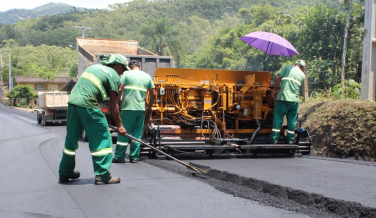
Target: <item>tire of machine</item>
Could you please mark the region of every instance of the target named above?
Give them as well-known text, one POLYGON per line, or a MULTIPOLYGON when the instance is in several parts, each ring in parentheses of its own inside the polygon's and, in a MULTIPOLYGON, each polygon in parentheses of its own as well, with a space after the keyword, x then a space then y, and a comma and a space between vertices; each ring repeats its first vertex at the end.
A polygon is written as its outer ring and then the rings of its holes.
POLYGON ((43 113, 42 116, 41 121, 43 126, 46 126, 45 116, 43 113))
POLYGON ((41 115, 37 114, 37 123, 40 124, 41 124, 42 120, 42 119, 41 115))
POLYGON ((46 117, 44 113, 42 116, 42 125, 45 126, 49 126, 50 124, 50 123, 46 121, 46 117))

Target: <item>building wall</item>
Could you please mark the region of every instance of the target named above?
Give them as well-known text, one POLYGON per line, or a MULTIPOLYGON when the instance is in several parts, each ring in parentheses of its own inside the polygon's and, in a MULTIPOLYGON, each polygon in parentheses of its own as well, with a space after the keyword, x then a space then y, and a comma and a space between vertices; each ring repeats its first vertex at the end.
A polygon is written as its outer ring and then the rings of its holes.
POLYGON ((54 90, 59 90, 58 85, 58 84, 49 83, 47 89, 47 90, 51 90, 56 91, 54 90))
POLYGON ((58 90, 60 90, 67 84, 58 84, 58 90))
POLYGON ((30 86, 30 87, 35 90, 33 91, 36 95, 38 92, 39 91, 43 91, 50 90, 52 91, 59 90, 66 84, 49 83, 16 83, 16 85, 26 85, 30 86), (40 89, 37 88, 39 87, 40 89))
POLYGON ((34 86, 34 93, 38 93, 36 92, 41 91, 47 90, 47 84, 45 83, 36 83, 34 84, 33 82, 34 86))

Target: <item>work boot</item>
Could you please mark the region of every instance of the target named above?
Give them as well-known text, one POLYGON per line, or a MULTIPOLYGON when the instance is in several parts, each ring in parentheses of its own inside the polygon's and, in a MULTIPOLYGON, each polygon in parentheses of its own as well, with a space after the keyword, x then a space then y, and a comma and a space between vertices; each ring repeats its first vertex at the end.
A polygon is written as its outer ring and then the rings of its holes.
POLYGON ((124 158, 123 160, 118 160, 115 158, 113 158, 112 163, 125 163, 125 162, 124 158))
POLYGON ((119 177, 111 177, 110 179, 106 180, 99 180, 98 178, 98 181, 96 177, 95 181, 95 185, 99 185, 110 184, 116 184, 121 182, 119 181, 121 181, 119 177))
POLYGON ((74 171, 74 173, 70 176, 59 176, 59 179, 61 183, 65 183, 69 181, 69 179, 78 179, 80 176, 80 172, 78 171, 74 171))
POLYGON ((302 157, 302 155, 299 149, 295 149, 294 157, 302 157))
POLYGON ((277 141, 273 141, 270 137, 266 137, 266 141, 270 144, 277 144, 277 141))

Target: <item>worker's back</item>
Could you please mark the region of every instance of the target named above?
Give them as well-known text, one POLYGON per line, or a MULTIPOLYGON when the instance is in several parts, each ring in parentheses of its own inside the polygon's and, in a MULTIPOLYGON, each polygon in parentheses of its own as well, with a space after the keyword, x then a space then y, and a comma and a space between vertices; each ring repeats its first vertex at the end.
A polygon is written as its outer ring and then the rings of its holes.
POLYGON ((150 75, 140 70, 130 70, 132 71, 127 71, 122 75, 121 80, 121 84, 125 85, 122 98, 121 105, 121 110, 130 110, 145 111, 145 99, 148 89, 154 88, 154 85, 150 76, 150 75))
POLYGON ((289 65, 285 67, 284 67, 279 74, 283 77, 282 78, 280 90, 276 99, 278 100, 294 102, 299 102, 299 90, 304 81, 305 77, 304 73, 297 67, 289 65))
POLYGON ((73 89, 68 103, 79 106, 89 108, 98 108, 98 103, 104 101, 109 97, 110 91, 114 91, 118 92, 118 88, 120 84, 120 79, 116 71, 109 67, 98 64, 97 65, 93 65, 87 68, 81 76, 73 89))

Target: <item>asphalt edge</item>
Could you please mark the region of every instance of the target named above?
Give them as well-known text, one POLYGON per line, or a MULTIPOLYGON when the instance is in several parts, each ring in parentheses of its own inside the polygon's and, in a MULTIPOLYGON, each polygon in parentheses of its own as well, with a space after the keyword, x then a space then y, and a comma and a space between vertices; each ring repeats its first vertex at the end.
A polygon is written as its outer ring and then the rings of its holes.
POLYGON ((323 196, 319 194, 311 193, 274 184, 264 181, 251 178, 244 177, 236 174, 229 173, 229 172, 212 169, 205 176, 211 177, 219 180, 226 181, 250 188, 254 190, 280 198, 286 199, 297 203, 301 205, 307 206, 314 207, 332 214, 338 215, 342 217, 366 217, 372 218, 376 217, 376 208, 367 207, 355 202, 340 200, 323 196))
MULTIPOLYGON (((146 159, 145 162, 152 165, 156 166, 171 172, 176 173, 192 178, 197 179, 210 185, 219 190, 231 195, 259 202, 266 205, 293 211, 304 214, 310 215, 313 210, 317 218, 318 217, 357 217, 372 218, 376 217, 376 208, 366 207, 359 203, 355 202, 347 201, 326 197, 319 194, 311 193, 300 190, 274 184, 253 178, 246 177, 228 172, 215 169, 210 169, 208 173, 202 174, 190 171, 181 166, 177 167, 176 164, 168 163, 170 161, 162 161, 151 159, 146 159)), ((199 164, 195 164, 200 167, 209 167, 199 164)))

